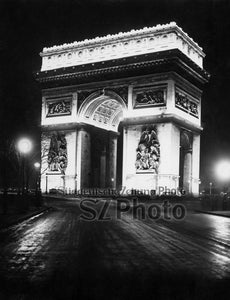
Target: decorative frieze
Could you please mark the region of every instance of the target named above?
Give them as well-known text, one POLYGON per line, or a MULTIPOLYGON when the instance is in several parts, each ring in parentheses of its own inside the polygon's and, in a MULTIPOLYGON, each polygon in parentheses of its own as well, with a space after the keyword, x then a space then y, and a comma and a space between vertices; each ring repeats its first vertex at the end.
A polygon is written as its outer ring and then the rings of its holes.
POLYGON ((165 105, 165 91, 163 90, 152 90, 154 91, 149 90, 151 91, 146 91, 137 93, 135 101, 135 107, 153 106, 164 105, 165 105))
POLYGON ((123 86, 121 87, 111 87, 111 90, 117 93, 124 101, 126 104, 128 101, 128 88, 127 86, 123 86))
POLYGON ((56 98, 52 98, 46 99, 46 108, 47 112, 46 116, 49 117, 61 116, 66 115, 71 115, 72 107, 72 97, 65 97, 61 98, 60 97, 56 98))
POLYGON ((78 96, 78 109, 87 97, 88 98, 90 95, 94 95, 94 98, 98 97, 102 95, 107 95, 110 91, 113 92, 114 92, 123 99, 126 104, 128 100, 128 87, 126 86, 119 86, 117 87, 104 87, 98 90, 81 90, 77 92, 78 96))
POLYGON ((137 108, 145 107, 158 106, 164 106, 166 103, 166 99, 167 89, 166 85, 159 85, 161 86, 156 86, 144 88, 135 88, 134 91, 134 107, 137 108))
POLYGON ((85 64, 133 56, 167 50, 178 49, 182 52, 194 62, 202 68, 204 54, 201 48, 174 22, 163 25, 158 25, 154 27, 144 28, 140 30, 132 30, 128 32, 105 36, 73 43, 48 48, 44 48, 41 54, 42 58, 42 71, 50 70, 60 68, 85 64))
POLYGON ((180 109, 186 112, 187 113, 192 115, 198 118, 199 117, 198 108, 198 104, 195 100, 194 101, 190 95, 177 88, 176 87, 175 96, 175 106, 180 109))

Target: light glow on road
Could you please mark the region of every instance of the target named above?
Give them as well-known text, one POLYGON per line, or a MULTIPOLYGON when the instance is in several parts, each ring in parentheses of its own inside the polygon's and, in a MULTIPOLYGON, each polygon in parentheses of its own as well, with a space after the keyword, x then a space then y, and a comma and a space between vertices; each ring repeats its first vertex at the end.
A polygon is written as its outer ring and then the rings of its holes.
POLYGON ((225 181, 230 179, 230 161, 222 161, 218 163, 216 167, 216 173, 219 179, 225 181))

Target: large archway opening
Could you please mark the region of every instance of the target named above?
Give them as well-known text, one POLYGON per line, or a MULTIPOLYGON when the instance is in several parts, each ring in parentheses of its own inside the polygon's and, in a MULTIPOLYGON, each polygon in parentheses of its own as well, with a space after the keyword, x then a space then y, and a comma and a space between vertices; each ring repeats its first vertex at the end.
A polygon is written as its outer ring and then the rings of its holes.
MULTIPOLYGON (((87 139, 88 162, 86 165, 86 169, 81 170, 81 188, 117 188, 122 186, 122 169, 123 147, 123 127, 122 122, 126 110, 126 106, 122 98, 112 91, 102 91, 98 96, 98 92, 97 92, 89 96, 83 103, 79 110, 79 121, 83 124, 87 139)), ((81 162, 82 168, 84 168, 84 153, 82 153, 82 160, 81 162)), ((84 145, 84 140, 82 142, 84 145)))
POLYGON ((191 193, 192 175, 192 135, 187 131, 183 130, 180 134, 180 151, 179 172, 179 187, 185 190, 187 194, 188 193, 191 193))

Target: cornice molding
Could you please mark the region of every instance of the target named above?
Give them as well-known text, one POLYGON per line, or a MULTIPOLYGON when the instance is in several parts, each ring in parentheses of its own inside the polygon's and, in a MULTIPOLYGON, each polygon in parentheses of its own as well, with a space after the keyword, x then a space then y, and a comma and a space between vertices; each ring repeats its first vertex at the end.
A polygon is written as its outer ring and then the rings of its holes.
POLYGON ((131 125, 139 125, 155 123, 167 123, 171 122, 176 124, 177 125, 182 128, 186 127, 187 128, 198 133, 202 131, 203 129, 202 127, 191 122, 181 117, 174 114, 159 114, 161 115, 157 115, 146 117, 147 116, 142 117, 138 116, 138 117, 125 118, 121 121, 124 126, 131 125))
POLYGON ((40 54, 42 58, 42 71, 55 69, 64 67, 81 65, 92 62, 106 61, 112 59, 110 57, 119 58, 160 51, 178 49, 188 57, 201 68, 203 67, 203 59, 205 56, 201 47, 180 28, 175 22, 172 22, 167 24, 148 27, 138 30, 133 30, 126 32, 121 32, 117 34, 98 37, 52 47, 45 47, 40 54))
POLYGON ((94 80, 98 77, 103 76, 103 81, 109 79, 107 77, 117 73, 117 78, 119 78, 120 74, 138 70, 139 74, 138 76, 145 75, 149 75, 149 72, 145 73, 145 70, 150 70, 152 74, 159 72, 158 67, 161 66, 160 72, 175 72, 175 67, 177 67, 192 78, 197 78, 198 81, 204 83, 209 79, 209 75, 206 71, 199 67, 178 50, 165 50, 167 51, 154 53, 146 55, 142 55, 109 61, 100 63, 83 65, 83 66, 65 68, 54 70, 39 72, 37 74, 37 80, 41 83, 55 82, 76 79, 80 82, 76 82, 76 84, 87 81, 87 77, 94 80), (162 69, 162 65, 168 66, 166 71, 162 69), (143 69, 143 75, 141 73, 143 69))

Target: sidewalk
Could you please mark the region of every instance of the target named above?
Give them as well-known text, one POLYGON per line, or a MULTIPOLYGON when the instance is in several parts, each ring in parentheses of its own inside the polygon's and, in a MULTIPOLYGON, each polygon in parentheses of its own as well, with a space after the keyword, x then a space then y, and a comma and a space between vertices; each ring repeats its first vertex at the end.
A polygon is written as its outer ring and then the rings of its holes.
POLYGON ((230 218, 230 211, 208 211, 200 210, 196 210, 196 212, 201 213, 213 215, 218 216, 230 218))
POLYGON ((7 195, 7 198, 0 197, 0 229, 3 229, 13 225, 15 225, 28 219, 32 217, 40 214, 46 211, 51 208, 44 202, 39 204, 36 198, 32 195, 23 198, 16 195, 17 194, 13 195, 9 194, 11 195, 7 195))
POLYGON ((0 214, 0 230, 3 229, 5 229, 11 226, 15 225, 24 221, 30 218, 40 214, 44 212, 49 210, 52 207, 42 206, 44 207, 30 209, 29 211, 22 213, 18 213, 16 214, 14 213, 0 214))

